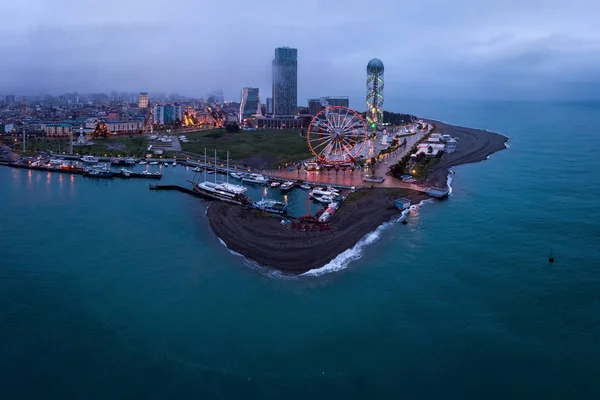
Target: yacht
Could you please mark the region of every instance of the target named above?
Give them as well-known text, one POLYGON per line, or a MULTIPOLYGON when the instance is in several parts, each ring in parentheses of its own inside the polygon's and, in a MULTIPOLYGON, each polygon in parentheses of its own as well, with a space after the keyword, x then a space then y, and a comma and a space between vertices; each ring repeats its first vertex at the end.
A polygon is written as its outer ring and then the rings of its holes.
POLYGON ((331 187, 326 189, 322 188, 315 188, 310 192, 311 196, 328 196, 335 197, 339 195, 339 191, 331 187))
POLYGON ((172 165, 175 166, 177 166, 177 162, 175 161, 173 161, 172 165))
POLYGON ((160 163, 157 161, 153 161, 149 162, 149 165, 157 165, 160 163))
POLYGON ((288 182, 283 183, 280 188, 282 192, 285 192, 290 190, 293 189, 294 185, 294 182, 290 181, 286 181, 288 182))
POLYGON ((287 203, 269 199, 263 199, 253 203, 254 207, 263 211, 279 214, 287 214, 287 203))
POLYGON ((112 178, 113 174, 113 172, 107 169, 101 168, 93 168, 84 173, 85 176, 101 178, 112 178))
POLYGON ((123 177, 130 177, 132 173, 133 172, 124 168, 122 170, 121 168, 121 173, 123 177))
POLYGON ((141 160, 138 164, 140 165, 144 165, 148 164, 147 161, 141 160))
POLYGON ((328 204, 334 202, 335 198, 334 196, 328 195, 319 195, 313 194, 311 191, 310 197, 315 201, 328 204))
POLYGON ((141 175, 147 176, 149 175, 153 175, 152 173, 146 170, 145 170, 141 172, 141 175))
POLYGON ((270 185, 271 188, 276 188, 280 186, 281 184, 280 182, 274 181, 276 182, 272 182, 270 185))
POLYGON ((203 168, 199 167, 195 167, 193 170, 193 172, 202 172, 203 170, 203 168))
POLYGON ((240 173, 232 172, 231 171, 230 176, 233 178, 238 179, 242 179, 242 175, 240 173))
POLYGON ((210 174, 215 174, 215 171, 211 170, 208 170, 207 173, 210 174))
POLYGON ((242 177, 242 181, 244 182, 260 184, 265 184, 267 183, 267 179, 263 176, 259 174, 256 173, 252 173, 247 176, 242 177))
POLYGON ((95 164, 99 162, 99 158, 94 156, 86 155, 81 158, 81 161, 85 163, 90 163, 95 164))
POLYGON ((165 167, 169 165, 168 162, 165 161, 163 164, 165 167))
POLYGON ((243 186, 226 183, 216 183, 208 181, 197 183, 192 183, 194 191, 205 195, 212 198, 242 204, 248 204, 248 199, 245 194, 247 190, 247 188, 243 186))
POLYGON ((309 190, 312 188, 307 184, 303 184, 299 187, 305 190, 309 190))

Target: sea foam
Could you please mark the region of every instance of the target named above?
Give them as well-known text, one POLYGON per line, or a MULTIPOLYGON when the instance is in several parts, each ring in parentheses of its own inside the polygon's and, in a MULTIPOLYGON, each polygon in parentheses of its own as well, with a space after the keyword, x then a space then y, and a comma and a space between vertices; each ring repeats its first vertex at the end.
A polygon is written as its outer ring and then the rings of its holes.
POLYGON ((410 211, 414 210, 426 203, 434 200, 431 199, 421 201, 418 205, 413 205, 408 209, 403 211, 401 217, 393 221, 382 224, 375 230, 368 233, 351 248, 341 253, 324 266, 316 269, 312 269, 299 276, 318 276, 339 271, 347 268, 351 262, 361 258, 365 247, 374 243, 380 238, 383 231, 394 224, 406 219, 410 211))

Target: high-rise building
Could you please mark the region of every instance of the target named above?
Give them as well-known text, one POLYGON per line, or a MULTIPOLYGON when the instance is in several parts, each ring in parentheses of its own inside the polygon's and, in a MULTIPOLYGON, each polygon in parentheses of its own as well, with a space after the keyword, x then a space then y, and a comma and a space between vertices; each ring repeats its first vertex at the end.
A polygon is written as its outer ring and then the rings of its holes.
POLYGON ((241 91, 241 98, 239 116, 239 120, 241 121, 245 118, 262 115, 261 110, 261 105, 260 100, 259 89, 257 88, 244 87, 241 91))
POLYGON ((295 115, 297 104, 297 49, 286 47, 275 48, 275 57, 273 61, 273 85, 272 89, 273 107, 273 114, 276 116, 286 116, 295 115))
POLYGON ((375 58, 370 60, 367 66, 367 94, 366 98, 367 112, 366 116, 370 129, 375 130, 379 124, 383 123, 383 110, 382 110, 384 98, 383 99, 384 79, 384 66, 381 60, 375 58))
POLYGON ((347 97, 335 96, 329 96, 331 97, 327 97, 321 98, 321 104, 325 107, 334 106, 338 106, 349 107, 349 98, 347 97))
POLYGON ((321 111, 322 111, 324 107, 323 106, 320 98, 316 98, 318 99, 309 99, 308 102, 308 106, 309 114, 314 115, 315 115, 321 111))
POLYGON ((274 114, 273 113, 273 99, 272 97, 268 97, 267 99, 266 97, 266 113, 270 115, 274 114))
POLYGON ((15 104, 15 96, 13 95, 6 95, 5 97, 5 101, 7 105, 11 105, 15 104))
POLYGON ((177 104, 172 105, 168 104, 166 105, 158 105, 154 107, 153 115, 153 119, 155 124, 164 125, 173 124, 177 120, 182 121, 182 107, 177 104))
POLYGON ((142 109, 144 109, 148 107, 149 98, 148 97, 148 93, 144 92, 142 92, 139 94, 138 103, 138 107, 142 109))

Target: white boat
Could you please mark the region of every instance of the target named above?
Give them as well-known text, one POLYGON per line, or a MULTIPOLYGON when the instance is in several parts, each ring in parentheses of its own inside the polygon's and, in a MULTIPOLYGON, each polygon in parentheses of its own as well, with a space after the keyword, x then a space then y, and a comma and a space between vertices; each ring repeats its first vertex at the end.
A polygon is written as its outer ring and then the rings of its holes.
POLYGON ((207 171, 208 174, 215 174, 215 171, 211 170, 207 171))
POLYGON ((253 203, 254 207, 263 211, 279 214, 287 214, 287 203, 269 199, 263 199, 253 203))
POLYGON ((280 186, 281 184, 280 182, 274 181, 276 182, 272 182, 270 185, 271 188, 276 188, 280 186))
POLYGON ((242 177, 242 181, 245 182, 260 184, 266 184, 268 180, 263 176, 259 174, 255 173, 251 173, 251 174, 242 177))
POLYGON ((153 161, 149 162, 149 165, 157 165, 160 163, 157 161, 153 161))
POLYGON ((141 172, 141 174, 146 176, 148 175, 152 175, 152 173, 146 170, 145 170, 141 172))
POLYGON ((66 163, 66 161, 62 159, 50 159, 49 162, 50 165, 55 166, 59 166, 66 163))
POLYGON ((138 163, 140 165, 144 165, 149 164, 145 161, 143 160, 138 163))
POLYGON ((294 188, 294 182, 290 181, 286 181, 286 182, 282 184, 280 189, 281 189, 282 192, 288 191, 294 188))
POLYGON ((334 196, 326 195, 316 195, 311 192, 310 197, 314 200, 321 203, 328 203, 326 204, 332 203, 335 199, 335 197, 334 196))
POLYGON ((164 162, 163 164, 164 166, 168 166, 169 165, 168 162, 164 162))
POLYGON ((124 168, 120 170, 122 171, 121 172, 124 177, 130 177, 132 173, 133 172, 128 170, 124 168))
POLYGON ((177 166, 177 162, 175 161, 173 161, 172 165, 175 166, 177 166))
POLYGON ((339 195, 339 192, 336 190, 329 190, 334 188, 322 189, 324 188, 314 188, 310 193, 311 195, 318 196, 326 196, 335 197, 339 195))
POLYGON ((299 187, 305 190, 309 190, 312 188, 309 185, 305 184, 304 184, 299 187))
POLYGON ((200 167, 196 167, 192 170, 195 172, 200 172, 204 170, 200 167))
POLYGON ((226 183, 216 183, 208 181, 197 183, 193 183, 194 190, 213 198, 238 202, 243 204, 247 203, 247 199, 245 195, 247 188, 243 186, 226 183))
POLYGON ((232 178, 239 179, 243 178, 242 177, 242 175, 238 173, 234 172, 231 172, 230 175, 232 178))
POLYGON ((86 155, 81 158, 81 161, 85 163, 92 163, 94 164, 99 162, 99 158, 94 156, 86 155))

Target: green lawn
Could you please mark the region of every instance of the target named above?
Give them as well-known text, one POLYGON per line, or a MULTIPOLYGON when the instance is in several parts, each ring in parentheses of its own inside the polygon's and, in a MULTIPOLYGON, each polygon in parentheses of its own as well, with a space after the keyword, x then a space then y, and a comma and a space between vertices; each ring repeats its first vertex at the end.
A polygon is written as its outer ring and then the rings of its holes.
POLYGON ((232 134, 220 129, 213 129, 204 131, 184 134, 191 143, 181 143, 182 150, 203 155, 205 146, 209 154, 213 154, 216 148, 218 152, 218 157, 225 158, 228 150, 232 160, 239 160, 256 157, 269 157, 277 160, 277 163, 282 163, 306 159, 312 155, 309 149, 305 138, 299 136, 299 130, 286 130, 266 129, 254 131, 240 131, 232 134))

